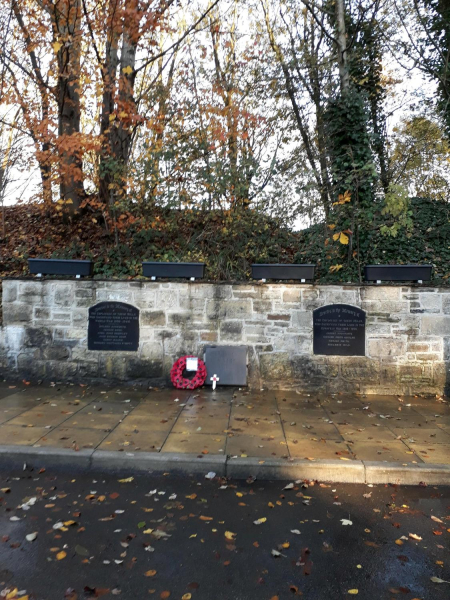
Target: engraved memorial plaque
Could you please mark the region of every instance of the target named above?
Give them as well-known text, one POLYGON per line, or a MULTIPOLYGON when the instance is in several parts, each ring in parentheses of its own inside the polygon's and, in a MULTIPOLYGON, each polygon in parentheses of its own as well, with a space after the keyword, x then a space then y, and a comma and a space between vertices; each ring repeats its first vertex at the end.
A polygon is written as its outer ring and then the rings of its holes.
POLYGON ((108 301, 110 302, 102 302, 94 306, 89 309, 88 334, 88 349, 102 351, 137 351, 139 343, 139 309, 126 303, 108 301))
POLYGON ((313 313, 313 354, 320 355, 355 356, 365 356, 365 319, 366 315, 364 311, 357 307, 343 304, 336 304, 317 308, 313 313))

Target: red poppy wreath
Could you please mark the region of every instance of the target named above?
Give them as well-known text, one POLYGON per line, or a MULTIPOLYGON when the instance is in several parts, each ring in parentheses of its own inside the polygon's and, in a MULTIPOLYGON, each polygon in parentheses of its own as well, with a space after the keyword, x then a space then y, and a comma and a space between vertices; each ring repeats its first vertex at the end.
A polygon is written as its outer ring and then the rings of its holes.
POLYGON ((180 389, 195 389, 203 385, 205 382, 207 374, 205 363, 200 359, 198 359, 198 368, 193 378, 191 379, 183 377, 183 373, 186 368, 186 364, 187 358, 197 358, 193 356, 183 356, 176 361, 173 366, 170 373, 171 381, 175 388, 180 389))

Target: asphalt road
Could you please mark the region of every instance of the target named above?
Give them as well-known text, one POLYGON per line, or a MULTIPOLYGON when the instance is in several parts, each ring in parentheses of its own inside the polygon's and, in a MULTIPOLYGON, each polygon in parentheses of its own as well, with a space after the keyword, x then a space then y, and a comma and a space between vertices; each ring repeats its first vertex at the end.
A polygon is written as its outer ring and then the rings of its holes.
POLYGON ((0 598, 29 596, 29 600, 79 600, 90 598, 217 600, 270 600, 294 598, 335 600, 354 597, 373 600, 394 599, 448 600, 450 596, 450 580, 450 488, 295 484, 292 489, 283 489, 288 482, 245 482, 176 478, 172 476, 136 476, 126 483, 127 475, 24 471, 0 472, 0 598), (17 595, 6 595, 17 587, 17 595))

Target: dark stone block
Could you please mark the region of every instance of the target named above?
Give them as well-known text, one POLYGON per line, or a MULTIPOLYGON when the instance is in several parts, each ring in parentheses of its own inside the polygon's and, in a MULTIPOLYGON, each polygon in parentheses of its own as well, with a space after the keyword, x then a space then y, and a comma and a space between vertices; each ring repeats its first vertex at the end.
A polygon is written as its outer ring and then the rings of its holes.
POLYGON ((162 377, 163 373, 163 365, 161 360, 145 360, 134 358, 127 359, 126 370, 126 374, 129 379, 148 379, 162 377))
POLYGON ((60 345, 56 345, 54 346, 50 346, 45 348, 42 352, 42 357, 47 360, 67 360, 70 356, 70 350, 66 346, 60 345))
POLYGON ((24 343, 25 347, 36 347, 41 349, 45 346, 52 344, 52 334, 50 330, 46 328, 32 328, 30 327, 26 329, 24 343))

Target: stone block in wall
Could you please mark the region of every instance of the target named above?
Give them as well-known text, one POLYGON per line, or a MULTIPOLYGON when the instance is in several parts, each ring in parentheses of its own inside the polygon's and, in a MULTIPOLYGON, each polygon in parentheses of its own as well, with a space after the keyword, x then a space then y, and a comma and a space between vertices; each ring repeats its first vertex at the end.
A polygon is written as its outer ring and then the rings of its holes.
POLYGON ((420 305, 423 312, 428 313, 440 313, 442 310, 442 295, 435 293, 426 293, 424 294, 420 294, 419 299, 420 297, 420 305))
POLYGON ((319 288, 319 296, 318 296, 322 306, 330 304, 347 304, 355 306, 360 306, 360 301, 359 294, 356 289, 349 291, 343 291, 336 286, 328 286, 319 288))
POLYGON ((349 381, 360 381, 364 380, 368 381, 379 382, 380 376, 380 369, 381 371, 380 363, 367 357, 341 357, 341 375, 344 380, 349 381))
POLYGON ((257 286, 253 285, 232 285, 232 298, 244 298, 257 299, 261 299, 261 290, 257 286))
POLYGON ((400 315, 409 313, 409 304, 405 301, 376 301, 378 302, 370 301, 363 301, 361 304, 361 308, 369 314, 373 316, 383 317, 386 321, 390 318, 395 319, 396 322, 401 318, 400 315))
POLYGON ((82 340, 87 339, 87 329, 85 328, 67 328, 65 331, 65 339, 70 340, 82 340))
POLYGON ((163 352, 163 345, 159 342, 152 341, 154 342, 146 342, 142 343, 140 352, 140 356, 145 359, 149 359, 156 360, 154 359, 162 360, 163 352))
POLYGON ((54 345, 50 346, 47 346, 41 349, 41 358, 46 360, 67 361, 70 357, 70 348, 66 346, 62 345, 54 345))
POLYGON ((252 309, 254 313, 264 314, 269 312, 272 311, 273 303, 271 300, 254 300, 256 299, 252 300, 252 309))
POLYGON ((51 308, 49 307, 42 307, 38 306, 34 308, 34 313, 33 318, 36 320, 47 320, 47 321, 51 320, 51 308))
POLYGON ((450 336, 450 316, 445 316, 423 315, 421 323, 421 333, 424 335, 450 336))
POLYGON ((416 353, 415 356, 417 361, 422 362, 435 362, 441 360, 441 356, 439 354, 433 353, 416 353))
POLYGON ((2 327, 2 339, 3 347, 6 352, 20 352, 24 348, 26 336, 26 328, 21 326, 10 325, 2 327))
POLYGON ((53 343, 53 336, 51 328, 39 327, 27 327, 25 330, 25 336, 23 342, 23 346, 27 348, 43 348, 53 343))
POLYGON ((214 300, 208 300, 206 306, 207 317, 211 320, 222 319, 242 319, 252 316, 252 312, 251 299, 240 299, 238 300, 226 300, 218 302, 214 300))
POLYGON ((261 296, 260 296, 262 300, 270 300, 281 301, 283 292, 281 286, 275 286, 264 284, 259 288, 261 291, 261 296))
POLYGON ((162 359, 158 360, 149 359, 145 360, 141 358, 130 357, 126 362, 126 375, 127 379, 135 380, 140 379, 146 379, 159 378, 163 376, 163 363, 162 359))
POLYGON ((283 304, 291 304, 300 305, 302 297, 301 293, 301 289, 297 288, 292 288, 294 289, 287 289, 283 292, 282 296, 282 300, 283 304))
POLYGON ((81 327, 88 327, 88 308, 77 308, 72 310, 72 318, 73 326, 78 328, 81 327))
POLYGON ((155 292, 155 310, 177 310, 179 307, 179 292, 173 289, 167 290, 162 289, 155 292))
POLYGON ((218 340, 218 333, 213 331, 208 331, 210 332, 200 332, 200 341, 203 342, 217 342, 218 340))
POLYGON ((2 302, 5 303, 14 302, 17 300, 18 292, 18 281, 12 281, 4 280, 2 283, 2 302))
POLYGON ((364 301, 369 301, 382 302, 391 301, 395 302, 401 299, 401 293, 402 289, 400 287, 388 286, 378 286, 371 286, 361 287, 361 299, 364 301))
POLYGON ((95 295, 95 292, 93 288, 80 288, 76 287, 75 292, 75 297, 76 299, 83 298, 94 299, 95 295))
POLYGON ((8 303, 3 305, 3 321, 4 325, 22 324, 31 322, 33 315, 33 305, 29 304, 14 302, 16 303, 8 303))
POLYGON ((290 361, 290 356, 288 353, 278 352, 268 354, 264 353, 259 355, 259 359, 261 379, 264 381, 278 381, 283 380, 287 381, 294 375, 290 361))
POLYGON ((281 321, 286 323, 291 321, 291 315, 287 313, 285 314, 275 313, 277 314, 268 314, 267 316, 267 320, 271 322, 271 326, 275 324, 273 322, 281 321))
POLYGON ((156 301, 154 292, 138 290, 138 291, 133 292, 132 301, 131 303, 135 306, 140 309, 154 309, 156 301))
POLYGON ((313 325, 313 316, 312 311, 298 310, 294 310, 296 311, 292 311, 292 326, 298 329, 303 330, 312 331, 313 325))
POLYGON ((123 353, 115 354, 117 353, 100 353, 99 360, 99 367, 98 369, 99 377, 109 380, 125 380, 127 377, 126 373, 128 357, 123 353))
POLYGON ((233 341, 235 342, 242 341, 242 337, 243 327, 242 321, 221 321, 219 330, 220 334, 220 341, 233 341))
POLYGON ((312 357, 299 355, 291 356, 291 361, 294 381, 296 385, 303 383, 308 384, 308 389, 312 389, 316 386, 326 385, 327 379, 339 377, 339 363, 329 357, 312 357))
POLYGON ((369 339, 367 344, 368 356, 374 358, 397 357, 405 353, 406 349, 406 345, 405 341, 397 339, 392 339, 385 337, 387 338, 369 339))
POLYGON ((442 299, 442 312, 447 315, 450 315, 450 295, 444 295, 442 299))
POLYGON ((450 387, 450 361, 445 361, 447 362, 441 361, 443 362, 437 362, 433 364, 433 384, 436 385, 439 390, 443 390, 447 395, 450 387))
POLYGON ((131 290, 117 290, 115 288, 111 289, 98 289, 96 293, 96 303, 108 301, 117 302, 121 302, 129 304, 133 304, 133 294, 131 290))
POLYGON ((424 383, 430 383, 432 380, 432 370, 431 366, 424 366, 415 364, 417 365, 398 365, 399 375, 399 379, 400 383, 409 382, 411 381, 415 383, 415 385, 420 385, 424 383))
POLYGON ((164 311, 160 310, 156 311, 148 310, 140 310, 140 322, 141 326, 166 326, 166 315, 164 311))
POLYGON ((54 305, 58 307, 69 307, 73 304, 74 294, 75 291, 72 284, 55 284, 54 289, 54 305))
POLYGON ((77 372, 80 379, 84 379, 89 380, 90 378, 97 379, 99 376, 99 365, 98 361, 94 362, 90 362, 80 361, 78 364, 78 370, 77 372))

